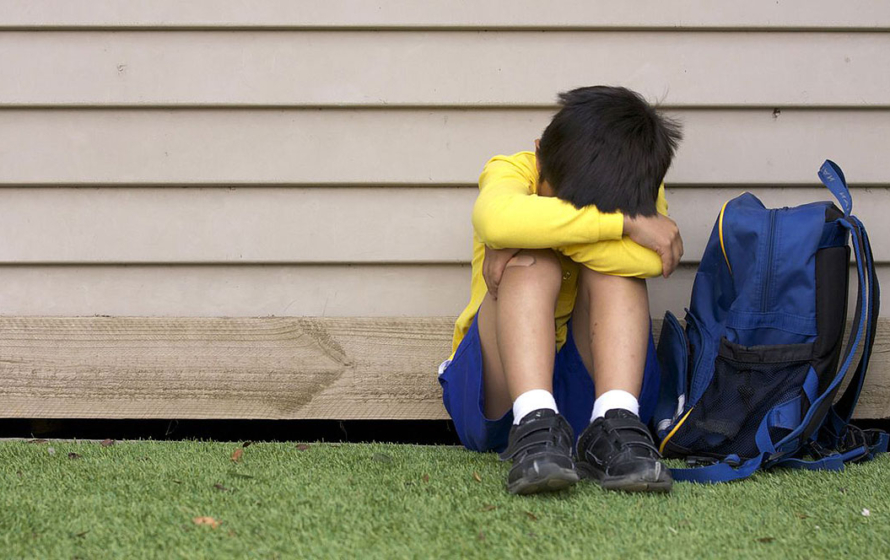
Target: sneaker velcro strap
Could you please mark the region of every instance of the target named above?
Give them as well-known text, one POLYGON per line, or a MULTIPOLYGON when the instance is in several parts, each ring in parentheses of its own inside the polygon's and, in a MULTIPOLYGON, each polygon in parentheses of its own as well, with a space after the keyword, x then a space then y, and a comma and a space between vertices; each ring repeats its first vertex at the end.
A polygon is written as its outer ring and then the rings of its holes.
POLYGON ((662 457, 655 445, 648 438, 648 434, 646 440, 635 439, 629 440, 625 438, 618 439, 613 437, 611 438, 602 433, 579 443, 579 448, 584 448, 590 450, 596 446, 599 439, 604 438, 608 441, 610 441, 609 445, 614 449, 625 449, 635 447, 644 449, 655 457, 660 458, 662 457))
POLYGON ((498 456, 503 460, 513 459, 520 453, 534 447, 562 447, 567 450, 571 449, 571 443, 573 439, 571 428, 565 420, 560 417, 552 417, 537 419, 517 426, 509 447, 498 456))
MULTIPOLYGON (((504 451, 501 455, 501 459, 512 459, 521 452, 525 451, 533 447, 555 447, 564 442, 558 435, 556 438, 548 431, 537 431, 521 439, 517 439, 511 447, 504 451)), ((561 446, 568 448, 568 445, 561 446)))
POLYGON ((648 431, 645 427, 639 420, 627 418, 611 418, 604 420, 604 427, 608 430, 631 430, 639 433, 648 439, 650 435, 648 431))
POLYGON ((593 450, 601 445, 601 440, 605 440, 607 446, 616 452, 633 448, 642 449, 651 457, 660 459, 661 455, 655 445, 647 428, 636 418, 617 418, 613 417, 600 420, 600 430, 585 432, 578 446, 579 450, 583 449, 585 453, 590 453, 591 461, 598 461, 593 450))
POLYGON ((652 452, 659 458, 661 458, 661 455, 653 444, 646 441, 629 441, 624 443, 624 447, 640 447, 652 452))

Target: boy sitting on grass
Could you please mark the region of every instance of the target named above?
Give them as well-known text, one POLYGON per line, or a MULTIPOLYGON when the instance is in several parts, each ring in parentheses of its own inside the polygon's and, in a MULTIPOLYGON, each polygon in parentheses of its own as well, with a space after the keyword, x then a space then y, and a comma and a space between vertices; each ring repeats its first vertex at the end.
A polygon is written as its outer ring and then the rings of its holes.
POLYGON ((444 402, 463 445, 475 451, 502 451, 501 458, 513 460, 507 483, 509 492, 523 494, 552 491, 574 485, 580 475, 598 481, 604 488, 631 491, 670 491, 672 482, 646 426, 656 402, 660 378, 652 337, 645 277, 671 274, 683 253, 678 227, 668 216, 662 181, 681 137, 679 125, 660 115, 637 94, 624 88, 597 86, 576 89, 560 95, 561 108, 535 145, 536 151, 492 158, 483 169, 472 219, 475 232, 470 303, 456 321, 452 356, 439 367, 444 402))

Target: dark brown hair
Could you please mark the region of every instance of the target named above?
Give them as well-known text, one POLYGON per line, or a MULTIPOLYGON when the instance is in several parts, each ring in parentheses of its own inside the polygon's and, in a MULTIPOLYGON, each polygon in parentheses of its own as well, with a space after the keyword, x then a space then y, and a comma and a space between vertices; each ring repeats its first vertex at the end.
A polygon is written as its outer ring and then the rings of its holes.
POLYGON ((541 168, 541 180, 547 180, 558 198, 568 201, 578 208, 593 205, 603 212, 619 212, 632 217, 637 215, 650 216, 655 214, 658 189, 669 167, 682 134, 680 124, 662 115, 637 93, 622 87, 594 86, 575 89, 559 95, 561 108, 542 135, 538 152, 541 168))

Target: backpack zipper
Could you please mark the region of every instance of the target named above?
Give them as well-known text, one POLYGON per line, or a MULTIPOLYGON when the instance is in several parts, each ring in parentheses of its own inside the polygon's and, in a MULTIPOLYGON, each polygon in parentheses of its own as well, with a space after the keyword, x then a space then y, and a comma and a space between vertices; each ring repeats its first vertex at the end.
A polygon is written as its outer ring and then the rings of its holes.
POLYGON ((772 262, 773 258, 774 238, 777 209, 770 209, 770 224, 768 238, 768 255, 766 263, 767 268, 762 291, 762 299, 761 312, 767 312, 769 293, 769 288, 771 280, 773 266, 772 262))
POLYGON ((723 227, 723 223, 725 211, 728 204, 731 200, 727 200, 722 207, 719 215, 718 224, 718 229, 719 239, 724 258, 727 265, 731 276, 732 274, 732 268, 730 264, 724 242, 723 227))
POLYGON ((679 429, 685 422, 691 413, 694 408, 694 405, 686 412, 673 428, 665 437, 662 441, 659 447, 659 453, 663 454, 666 446, 668 442, 676 433, 679 429))

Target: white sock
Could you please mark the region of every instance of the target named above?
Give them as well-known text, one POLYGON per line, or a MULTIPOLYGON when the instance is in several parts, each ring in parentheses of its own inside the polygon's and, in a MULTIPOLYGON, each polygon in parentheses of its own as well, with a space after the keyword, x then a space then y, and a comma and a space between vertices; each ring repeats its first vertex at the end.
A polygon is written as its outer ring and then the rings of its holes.
POLYGON ((639 404, 637 398, 630 393, 622 390, 611 390, 604 393, 595 400, 591 418, 591 422, 599 418, 604 416, 607 411, 614 409, 625 409, 637 415, 639 414, 639 404))
POLYGON ((557 412, 555 400, 551 392, 541 389, 537 389, 522 393, 513 403, 514 424, 519 424, 522 419, 530 412, 540 409, 549 409, 557 412))

